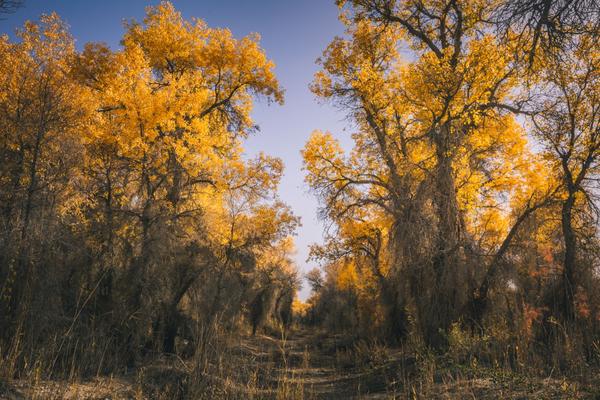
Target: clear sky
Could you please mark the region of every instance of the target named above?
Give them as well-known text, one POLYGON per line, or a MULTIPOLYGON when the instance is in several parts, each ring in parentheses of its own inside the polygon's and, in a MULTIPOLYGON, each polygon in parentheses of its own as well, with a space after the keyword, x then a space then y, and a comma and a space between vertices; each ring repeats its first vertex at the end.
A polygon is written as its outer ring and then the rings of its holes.
MULTIPOLYGON (((309 243, 321 241, 322 225, 316 218, 317 201, 309 192, 304 180, 300 151, 313 129, 328 130, 346 141, 349 135, 343 132, 345 125, 344 117, 328 104, 320 104, 309 90, 308 86, 317 67, 315 61, 334 36, 343 34, 343 27, 337 18, 337 8, 332 0, 172 0, 173 4, 186 18, 197 17, 203 19, 212 27, 228 27, 237 38, 255 32, 262 36, 261 44, 267 54, 276 64, 276 74, 286 93, 284 106, 257 103, 253 118, 262 130, 250 138, 245 147, 249 156, 260 151, 284 159, 286 171, 280 187, 280 196, 303 220, 296 241, 298 251, 296 257, 298 266, 303 273, 313 266, 306 263, 309 243)), ((117 49, 123 32, 122 20, 143 19, 145 6, 157 4, 158 0, 24 0, 24 7, 0 21, 0 33, 11 33, 27 19, 37 19, 41 14, 56 11, 69 25, 79 47, 90 41, 102 41, 117 49)), ((309 292, 306 284, 299 296, 304 300, 309 292)))

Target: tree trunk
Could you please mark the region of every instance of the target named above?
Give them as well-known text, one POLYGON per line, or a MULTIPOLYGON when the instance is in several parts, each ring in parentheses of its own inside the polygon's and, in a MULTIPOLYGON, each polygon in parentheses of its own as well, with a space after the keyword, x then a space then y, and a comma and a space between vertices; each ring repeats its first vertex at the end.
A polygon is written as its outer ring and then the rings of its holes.
POLYGON ((403 339, 408 334, 408 323, 407 316, 405 311, 398 302, 397 292, 394 286, 384 281, 381 288, 381 294, 386 314, 386 330, 387 328, 386 336, 394 343, 403 339))
POLYGON ((459 251, 461 236, 461 221, 457 202, 455 184, 451 158, 449 154, 449 128, 445 126, 437 132, 434 142, 436 149, 437 159, 434 202, 438 225, 438 229, 433 257, 433 270, 435 283, 431 293, 429 308, 427 315, 421 315, 425 323, 425 339, 427 344, 434 348, 443 348, 446 344, 445 334, 456 319, 463 303, 461 296, 464 296, 465 288, 460 287, 466 277, 463 272, 464 266, 459 257, 459 251))
POLYGON ((41 154, 41 149, 42 141, 45 135, 45 131, 41 128, 37 133, 33 148, 32 159, 29 168, 29 182, 27 188, 26 195, 22 212, 21 230, 19 240, 17 260, 17 269, 14 294, 12 298, 11 310, 16 316, 23 314, 29 306, 32 294, 32 267, 30 258, 31 244, 31 239, 29 233, 29 229, 34 202, 34 197, 37 190, 38 176, 38 165, 41 154))
POLYGON ((172 309, 169 307, 164 310, 162 318, 162 349, 163 353, 171 354, 175 354, 175 340, 177 336, 178 328, 178 313, 176 309, 172 309))
POLYGON ((575 316, 574 296, 576 287, 576 277, 575 273, 576 263, 576 248, 577 246, 575 233, 572 224, 572 215, 575 198, 575 193, 570 193, 566 201, 563 203, 561 216, 562 230, 565 248, 563 270, 563 307, 564 317, 568 320, 573 320, 575 316))

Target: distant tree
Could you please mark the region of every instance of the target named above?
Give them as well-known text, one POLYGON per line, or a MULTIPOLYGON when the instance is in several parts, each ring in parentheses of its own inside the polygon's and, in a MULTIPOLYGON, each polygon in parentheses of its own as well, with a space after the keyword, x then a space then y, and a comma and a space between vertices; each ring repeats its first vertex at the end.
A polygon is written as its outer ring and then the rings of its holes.
POLYGON ((321 273, 321 270, 317 268, 314 268, 307 273, 306 273, 305 277, 309 284, 313 292, 317 292, 321 290, 324 285, 324 282, 323 277, 321 273))

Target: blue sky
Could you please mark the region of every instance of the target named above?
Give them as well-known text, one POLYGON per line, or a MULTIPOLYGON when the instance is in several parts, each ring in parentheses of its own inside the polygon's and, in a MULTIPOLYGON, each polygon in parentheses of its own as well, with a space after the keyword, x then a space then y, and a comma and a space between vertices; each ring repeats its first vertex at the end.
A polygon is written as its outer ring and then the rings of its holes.
MULTIPOLYGON (((175 6, 185 18, 198 17, 204 20, 212 27, 228 27, 237 38, 255 32, 262 36, 261 44, 267 54, 276 64, 276 74, 286 92, 285 106, 269 105, 264 102, 258 102, 253 116, 262 130, 250 138, 245 147, 249 156, 260 151, 284 159, 286 171, 280 187, 280 197, 293 208, 295 213, 301 217, 303 226, 299 230, 296 242, 298 251, 296 257, 300 271, 305 272, 314 266, 306 263, 309 243, 321 241, 323 227, 316 215, 318 205, 316 199, 310 194, 304 181, 300 151, 313 129, 328 130, 346 141, 349 135, 344 131, 345 125, 344 116, 328 104, 320 104, 309 90, 308 86, 317 67, 315 62, 332 38, 343 33, 343 27, 337 18, 337 8, 332 0, 304 0, 300 1, 282 0, 172 0, 175 6)), ((102 41, 117 49, 123 32, 122 21, 133 18, 139 20, 143 19, 145 6, 157 4, 157 0, 25 0, 25 6, 13 14, 0 21, 0 32, 11 33, 27 19, 37 19, 41 14, 56 11, 69 25, 79 47, 90 41, 102 41)), ((305 286, 300 295, 304 300, 310 291, 305 286)))

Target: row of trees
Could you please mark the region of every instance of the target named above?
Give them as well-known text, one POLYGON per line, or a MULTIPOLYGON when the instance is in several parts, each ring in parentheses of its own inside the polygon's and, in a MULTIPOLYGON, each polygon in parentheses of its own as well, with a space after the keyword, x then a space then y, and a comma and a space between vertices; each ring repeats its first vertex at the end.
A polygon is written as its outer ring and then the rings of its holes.
POLYGON ((288 321, 298 280, 291 256, 294 247, 291 237, 300 221, 275 195, 284 164, 278 159, 262 154, 248 161, 241 146, 244 139, 256 129, 250 116, 254 97, 281 103, 284 95, 273 73, 273 65, 259 46, 257 35, 236 40, 227 29, 211 29, 202 20, 185 21, 168 1, 149 8, 143 22, 128 22, 119 51, 98 43, 87 44, 79 53, 64 23, 54 14, 24 25, 14 42, 4 35, 0 40, 0 349, 5 373, 12 374, 36 363, 64 372, 67 364, 79 359, 88 371, 134 364, 149 351, 175 352, 177 343, 187 343, 188 351, 206 351, 217 329, 234 329, 247 319, 255 329, 270 320, 288 321))
POLYGON ((326 244, 313 247, 312 256, 324 264, 325 276, 314 270, 308 277, 314 289, 311 318, 333 327, 357 329, 362 334, 394 341, 413 337, 436 349, 445 349, 454 328, 485 335, 505 328, 513 339, 562 344, 579 333, 588 355, 592 346, 586 347, 598 332, 600 314, 596 187, 600 153, 600 53, 597 45, 600 4, 594 1, 339 0, 341 19, 347 28, 347 37, 334 39, 324 53, 311 90, 319 97, 338 105, 355 125, 354 147, 347 153, 330 133, 314 132, 303 151, 308 184, 322 201, 321 214, 330 224, 326 244))

